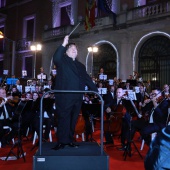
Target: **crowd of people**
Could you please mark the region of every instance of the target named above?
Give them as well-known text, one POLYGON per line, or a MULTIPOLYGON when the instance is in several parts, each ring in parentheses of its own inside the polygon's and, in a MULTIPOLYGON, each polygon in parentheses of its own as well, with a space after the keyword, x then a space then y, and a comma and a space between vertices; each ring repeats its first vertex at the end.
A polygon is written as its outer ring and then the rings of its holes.
MULTIPOLYGON (((105 144, 114 144, 113 136, 119 134, 121 137, 121 142, 122 146, 119 150, 124 150, 128 141, 133 139, 136 131, 140 132, 142 139, 145 139, 145 142, 149 145, 151 140, 150 135, 155 132, 159 133, 167 124, 169 101, 169 87, 166 83, 162 89, 156 88, 152 89, 152 91, 146 91, 146 87, 144 86, 142 82, 137 82, 135 87, 131 85, 129 81, 128 81, 124 83, 120 82, 115 78, 113 84, 110 85, 107 80, 97 80, 92 77, 92 81, 96 88, 96 89, 105 88, 107 89, 107 93, 102 95, 104 102, 104 107, 105 117, 104 126, 105 144), (134 101, 136 109, 130 102, 129 103, 127 91, 134 91, 137 99, 134 101), (129 123, 131 123, 131 132, 129 132, 129 123), (139 91, 135 92, 134 90, 137 86, 139 91), (152 122, 150 119, 152 112, 152 122), (138 114, 142 115, 139 119, 138 114)), ((38 80, 37 82, 34 78, 31 83, 29 81, 29 86, 34 86, 34 89, 30 88, 30 90, 25 93, 22 92, 17 88, 19 84, 19 79, 14 86, 8 85, 0 88, 0 99, 2 100, 0 106, 1 117, 0 118, 0 140, 3 146, 10 142, 12 138, 14 138, 18 131, 17 126, 19 115, 17 115, 21 106, 23 107, 22 114, 22 132, 25 136, 27 129, 31 127, 32 131, 36 131, 39 135, 39 125, 40 99, 43 93, 54 88, 51 80, 47 81, 49 86, 45 88, 47 84, 43 86, 38 84, 38 80), (9 126, 13 128, 6 136, 3 126, 9 126)), ((89 116, 92 114, 100 117, 100 109, 95 111, 92 108, 92 111, 86 109, 88 108, 87 104, 100 104, 100 98, 96 95, 87 93, 83 95, 80 101, 80 105, 84 118, 86 121, 86 141, 89 141, 89 135, 92 133, 89 121, 90 121, 89 116)), ((46 106, 44 113, 44 122, 43 122, 46 126, 46 132, 43 138, 44 141, 48 141, 50 128, 54 125, 57 126, 58 120, 57 121, 56 110, 53 108, 56 108, 55 101, 56 95, 49 93, 49 95, 45 97, 46 106)))

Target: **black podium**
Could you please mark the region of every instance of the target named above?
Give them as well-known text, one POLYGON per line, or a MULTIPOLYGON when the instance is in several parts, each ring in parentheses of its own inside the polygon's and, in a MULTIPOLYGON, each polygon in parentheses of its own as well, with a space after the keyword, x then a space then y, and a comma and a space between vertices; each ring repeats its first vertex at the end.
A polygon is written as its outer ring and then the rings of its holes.
POLYGON ((57 170, 55 169, 64 170, 108 170, 109 168, 109 156, 104 152, 103 147, 103 108, 104 102, 102 98, 97 92, 91 91, 76 91, 56 90, 52 90, 47 92, 43 95, 41 99, 40 116, 40 125, 42 125, 42 111, 43 99, 45 95, 51 92, 55 93, 58 92, 64 92, 85 93, 94 93, 98 95, 100 97, 101 101, 101 132, 100 145, 96 142, 78 142, 79 147, 77 148, 72 148, 68 146, 67 145, 64 149, 58 150, 54 150, 50 148, 52 148, 57 144, 55 143, 50 142, 44 143, 42 143, 42 126, 40 126, 40 130, 39 147, 36 153, 33 157, 33 170, 57 170))
POLYGON ((42 154, 43 155, 39 156, 39 149, 37 152, 33 157, 33 170, 57 170, 55 169, 64 170, 108 170, 109 168, 109 156, 108 156, 104 153, 102 156, 100 153, 100 147, 97 143, 93 142, 80 142, 82 143, 77 143, 79 144, 79 148, 75 148, 65 147, 64 149, 60 150, 54 150, 50 149, 55 146, 57 144, 55 143, 43 143, 42 146, 42 154))

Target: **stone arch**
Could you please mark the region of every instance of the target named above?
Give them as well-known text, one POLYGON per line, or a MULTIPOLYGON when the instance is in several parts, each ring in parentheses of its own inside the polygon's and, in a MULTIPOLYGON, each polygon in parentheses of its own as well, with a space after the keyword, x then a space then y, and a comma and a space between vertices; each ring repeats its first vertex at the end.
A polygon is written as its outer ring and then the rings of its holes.
MULTIPOLYGON (((117 49, 115 45, 110 42, 105 40, 100 40, 102 41, 99 41, 94 44, 91 45, 94 46, 99 46, 103 44, 107 44, 111 46, 114 50, 116 54, 116 76, 119 77, 119 54, 117 49)), ((89 74, 90 74, 91 66, 92 68, 92 62, 94 61, 92 61, 90 52, 88 52, 86 59, 86 69, 89 74)))
POLYGON ((142 75, 143 80, 148 81, 150 81, 151 85, 151 87, 158 86, 162 87, 164 83, 169 83, 166 81, 170 81, 170 79, 168 75, 169 70, 170 71, 169 67, 170 59, 170 52, 169 48, 170 42, 170 35, 164 32, 156 31, 157 32, 152 32, 143 36, 138 42, 135 48, 133 55, 133 70, 135 71, 139 71, 142 75), (138 69, 135 68, 139 67, 138 68, 138 69))
POLYGON ((169 38, 170 38, 170 34, 164 32, 158 31, 154 31, 156 32, 151 32, 147 34, 140 38, 140 39, 137 43, 134 49, 133 54, 133 71, 136 71, 136 68, 137 66, 135 61, 137 60, 137 57, 140 49, 144 42, 151 37, 155 36, 156 35, 163 35, 169 38))

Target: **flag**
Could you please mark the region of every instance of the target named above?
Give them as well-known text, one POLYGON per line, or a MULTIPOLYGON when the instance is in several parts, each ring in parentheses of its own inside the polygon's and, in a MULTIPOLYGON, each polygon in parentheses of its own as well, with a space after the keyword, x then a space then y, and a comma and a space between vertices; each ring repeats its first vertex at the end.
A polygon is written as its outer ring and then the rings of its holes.
POLYGON ((113 21, 115 25, 116 23, 116 14, 112 11, 111 10, 108 5, 107 2, 107 0, 98 0, 98 9, 99 9, 105 13, 110 14, 114 15, 113 16, 113 21))
POLYGON ((96 0, 86 0, 86 9, 85 14, 86 12, 85 23, 85 28, 86 30, 90 30, 91 28, 95 26, 95 12, 96 4, 96 0))

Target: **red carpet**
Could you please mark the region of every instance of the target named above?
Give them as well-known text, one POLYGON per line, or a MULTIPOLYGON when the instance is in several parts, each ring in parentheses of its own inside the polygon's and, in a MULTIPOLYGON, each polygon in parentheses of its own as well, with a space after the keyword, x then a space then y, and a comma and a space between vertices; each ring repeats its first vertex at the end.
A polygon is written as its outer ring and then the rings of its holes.
MULTIPOLYGON (((144 159, 141 159, 141 158, 132 145, 132 155, 131 157, 127 156, 126 160, 124 160, 123 151, 119 151, 117 148, 119 144, 120 146, 120 139, 119 139, 116 137, 114 137, 114 147, 113 145, 109 145, 105 146, 104 147, 105 152, 109 155, 109 170, 144 170, 144 159)), ((5 160, 0 160, 0 169, 9 170, 15 169, 16 170, 31 170, 33 166, 33 156, 35 153, 37 148, 31 151, 32 146, 33 148, 32 142, 25 139, 23 139, 22 142, 23 149, 26 154, 25 158, 26 160, 26 162, 24 162, 23 158, 19 158, 18 160, 11 160, 3 161, 5 160)), ((139 134, 137 133, 135 137, 134 141, 136 145, 143 157, 144 158, 147 152, 148 148, 148 147, 146 144, 141 152, 140 149, 141 142, 139 139, 139 134)), ((9 152, 11 148, 11 146, 7 146, 4 148, 0 148, 0 157, 6 157, 9 152)), ((93 138, 98 142, 100 142, 99 137, 100 139, 100 131, 96 129, 95 128, 95 132, 93 134, 93 138)), ((53 133, 53 141, 55 141, 55 136, 53 133)), ((15 155, 17 153, 16 148, 14 151, 15 155)), ((13 156, 11 153, 10 157, 13 156)), ((80 140, 80 139, 81 138, 77 139, 80 140)))

